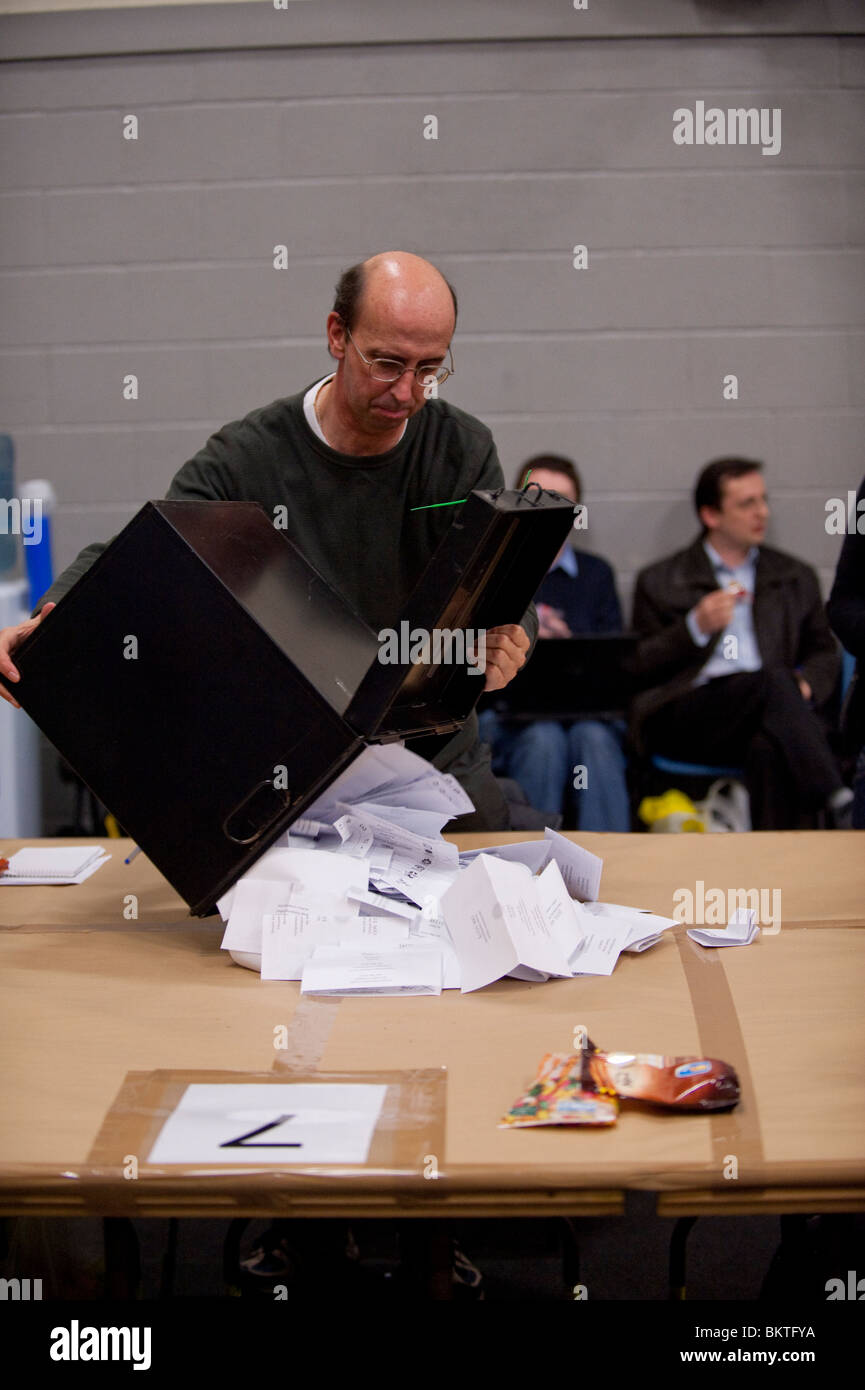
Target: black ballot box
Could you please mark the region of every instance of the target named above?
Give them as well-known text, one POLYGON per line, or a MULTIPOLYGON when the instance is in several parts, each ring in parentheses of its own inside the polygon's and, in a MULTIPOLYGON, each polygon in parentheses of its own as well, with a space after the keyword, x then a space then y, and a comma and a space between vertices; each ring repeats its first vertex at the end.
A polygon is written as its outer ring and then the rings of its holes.
POLYGON ((13 655, 21 680, 9 688, 52 743, 198 915, 210 912, 219 897, 307 807, 367 743, 455 732, 470 713, 485 684, 474 647, 435 642, 436 633, 473 634, 520 619, 573 524, 572 503, 530 484, 523 492, 473 492, 459 510, 403 611, 396 613, 389 647, 321 576, 255 502, 163 501, 147 503, 13 655), (431 640, 408 660, 407 641, 425 632, 431 640))

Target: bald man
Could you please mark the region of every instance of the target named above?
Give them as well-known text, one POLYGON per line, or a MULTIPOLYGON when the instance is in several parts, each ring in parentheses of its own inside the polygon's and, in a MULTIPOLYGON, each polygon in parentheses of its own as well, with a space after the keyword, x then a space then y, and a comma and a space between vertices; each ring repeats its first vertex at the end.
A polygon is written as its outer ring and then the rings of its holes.
MULTIPOLYGON (((456 322, 456 295, 441 273, 426 260, 405 252, 384 252, 346 270, 340 278, 326 326, 328 348, 337 368, 295 395, 279 399, 220 429, 176 474, 166 495, 173 499, 258 501, 308 560, 376 631, 392 626, 454 517, 453 510, 430 505, 466 497, 471 490, 503 487, 504 481, 491 433, 480 421, 438 398, 438 390, 454 369, 450 346, 456 322)), ((451 823, 457 829, 508 829, 507 809, 478 736, 474 713, 457 735, 414 740, 408 746, 458 778, 475 804, 476 812, 451 823)), ((517 673, 537 635, 537 617, 532 606, 518 624, 487 631, 485 689, 500 689, 517 673)), ((29 622, 0 632, 0 670, 14 681, 18 678, 11 655, 18 643, 89 568, 105 545, 88 546, 54 584, 29 622)))

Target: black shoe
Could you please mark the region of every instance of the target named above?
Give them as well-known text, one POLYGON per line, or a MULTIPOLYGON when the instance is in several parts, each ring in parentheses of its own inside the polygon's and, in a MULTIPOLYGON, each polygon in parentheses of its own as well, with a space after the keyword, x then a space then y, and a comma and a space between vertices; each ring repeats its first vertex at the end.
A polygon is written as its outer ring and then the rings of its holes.
POLYGON ((303 1262, 297 1251, 291 1247, 277 1227, 272 1226, 261 1238, 259 1242, 239 1264, 239 1283, 242 1296, 262 1296, 273 1298, 283 1291, 297 1290, 303 1282, 303 1262))

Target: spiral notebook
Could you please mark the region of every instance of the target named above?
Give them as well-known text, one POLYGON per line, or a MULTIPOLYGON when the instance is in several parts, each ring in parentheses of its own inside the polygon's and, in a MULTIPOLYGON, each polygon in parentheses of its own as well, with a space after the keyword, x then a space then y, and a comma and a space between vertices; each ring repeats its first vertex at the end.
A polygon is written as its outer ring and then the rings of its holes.
POLYGON ((0 885, 56 885, 81 883, 88 878, 111 857, 101 846, 86 845, 54 848, 46 847, 23 848, 10 857, 8 869, 0 871, 0 885))

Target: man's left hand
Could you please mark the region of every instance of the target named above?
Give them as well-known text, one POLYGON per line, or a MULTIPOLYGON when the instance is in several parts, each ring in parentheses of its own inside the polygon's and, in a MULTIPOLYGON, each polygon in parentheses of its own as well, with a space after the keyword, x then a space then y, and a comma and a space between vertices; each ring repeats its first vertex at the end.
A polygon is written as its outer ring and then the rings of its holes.
POLYGON ((516 623, 488 629, 486 633, 485 691, 499 690, 509 683, 525 663, 527 652, 529 648, 529 637, 523 628, 516 623))
POLYGON ((812 690, 808 682, 801 675, 797 675, 797 681, 803 698, 806 702, 811 700, 812 696, 812 690))

